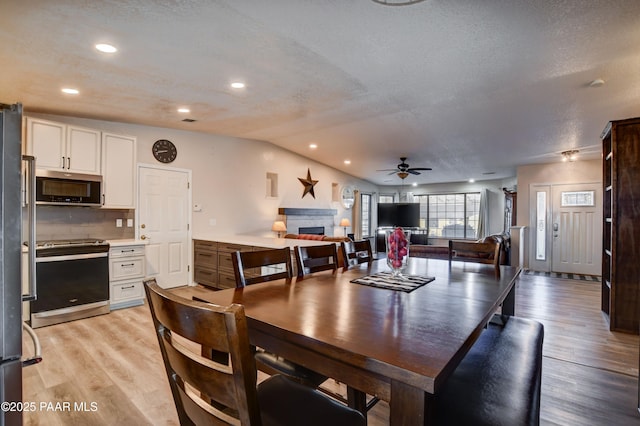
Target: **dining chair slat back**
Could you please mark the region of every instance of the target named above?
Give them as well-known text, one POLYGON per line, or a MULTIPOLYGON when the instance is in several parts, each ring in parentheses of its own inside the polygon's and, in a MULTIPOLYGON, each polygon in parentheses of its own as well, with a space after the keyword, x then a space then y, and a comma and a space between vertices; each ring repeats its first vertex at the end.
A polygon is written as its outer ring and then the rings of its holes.
MULTIPOLYGON (((250 285, 280 279, 292 278, 292 271, 291 252, 290 248, 286 247, 281 249, 271 249, 248 252, 238 251, 231 253, 236 282, 236 288, 241 288, 250 285), (280 270, 276 272, 261 275, 257 270, 263 267, 276 267, 281 269, 284 264, 284 271, 280 270)), ((282 374, 295 381, 310 387, 315 388, 327 379, 327 377, 269 352, 258 349, 255 355, 258 369, 270 375, 282 374)))
POLYGON ((186 299, 161 288, 154 279, 144 280, 144 285, 163 360, 181 425, 191 424, 202 425, 234 424, 244 426, 268 424, 279 425, 304 424, 314 426, 326 425, 345 426, 355 425, 364 426, 366 422, 362 414, 324 396, 317 391, 279 375, 271 376, 256 386, 257 373, 249 338, 248 325, 243 306, 236 304, 223 306, 186 299), (227 353, 226 362, 203 356, 200 352, 201 347, 211 348, 215 353, 227 353))
POLYGON ((232 418, 219 407, 225 407, 236 412, 241 424, 260 424, 260 415, 256 392, 256 370, 248 339, 248 329, 242 305, 219 306, 181 298, 159 287, 154 278, 145 282, 145 289, 163 359, 181 424, 188 424, 188 419, 197 424, 211 422, 213 417, 220 421, 231 422, 232 418), (200 346, 210 348, 220 353, 227 353, 231 361, 231 366, 217 363, 213 360, 202 357, 199 350, 200 346), (207 399, 200 397, 200 393, 207 395, 207 399))
POLYGON ((349 267, 364 263, 370 263, 373 259, 373 255, 370 240, 365 239, 357 241, 341 242, 341 251, 343 256, 344 270, 348 270, 349 267))
POLYGON ((338 265, 338 258, 336 244, 330 242, 330 244, 310 246, 295 246, 297 273, 298 278, 311 273, 329 270, 336 272, 338 265))
POLYGON ((237 251, 231 254, 235 277, 236 284, 236 288, 244 287, 252 284, 281 279, 292 278, 292 265, 290 249, 286 247, 281 249, 270 249, 247 252, 243 252, 237 251), (263 267, 272 267, 274 272, 263 274, 263 267))

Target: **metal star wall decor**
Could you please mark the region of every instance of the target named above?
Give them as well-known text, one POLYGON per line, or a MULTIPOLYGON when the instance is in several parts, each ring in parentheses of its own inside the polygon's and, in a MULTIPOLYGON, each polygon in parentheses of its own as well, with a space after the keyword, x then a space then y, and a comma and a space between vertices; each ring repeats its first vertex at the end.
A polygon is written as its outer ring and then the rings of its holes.
POLYGON ((308 169, 306 179, 300 178, 298 178, 301 183, 302 183, 304 187, 304 191, 302 197, 303 199, 309 192, 313 197, 315 199, 314 187, 318 182, 318 180, 312 180, 310 173, 310 169, 308 169))

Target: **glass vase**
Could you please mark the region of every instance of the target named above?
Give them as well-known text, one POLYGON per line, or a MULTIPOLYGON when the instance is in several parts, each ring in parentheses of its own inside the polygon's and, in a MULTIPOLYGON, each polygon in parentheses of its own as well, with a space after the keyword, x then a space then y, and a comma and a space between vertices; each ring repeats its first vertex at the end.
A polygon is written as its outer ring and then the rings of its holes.
POLYGON ((410 236, 411 232, 400 227, 394 229, 386 231, 386 241, 387 263, 393 276, 397 278, 401 278, 403 273, 407 266, 409 261, 410 236))

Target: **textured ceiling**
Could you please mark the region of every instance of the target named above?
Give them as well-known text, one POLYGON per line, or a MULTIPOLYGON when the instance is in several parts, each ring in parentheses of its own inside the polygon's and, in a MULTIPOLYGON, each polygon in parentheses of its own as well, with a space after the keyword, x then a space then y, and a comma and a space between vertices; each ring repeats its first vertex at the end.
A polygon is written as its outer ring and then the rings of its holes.
POLYGON ((514 176, 517 165, 558 161, 562 150, 579 149, 584 157, 598 158, 599 134, 609 120, 640 116, 640 1, 526 0, 429 0, 408 7, 388 7, 369 0, 173 0, 96 1, 84 0, 0 1, 0 103, 23 102, 25 110, 199 131, 268 141, 361 178, 383 185, 400 184, 399 178, 375 170, 395 167, 403 155, 411 166, 434 168, 420 176, 407 178, 407 183, 444 182, 514 176), (92 47, 99 42, 110 42, 120 50, 108 57, 92 47), (180 106, 189 106, 194 123, 181 122, 184 117, 175 111, 180 106), (65 86, 77 87, 82 93, 74 97, 59 92, 65 86), (233 80, 243 80, 248 87, 236 92, 228 86, 233 80), (606 80, 602 87, 588 87, 596 77, 606 80), (312 152, 307 146, 312 142, 320 146, 312 152))

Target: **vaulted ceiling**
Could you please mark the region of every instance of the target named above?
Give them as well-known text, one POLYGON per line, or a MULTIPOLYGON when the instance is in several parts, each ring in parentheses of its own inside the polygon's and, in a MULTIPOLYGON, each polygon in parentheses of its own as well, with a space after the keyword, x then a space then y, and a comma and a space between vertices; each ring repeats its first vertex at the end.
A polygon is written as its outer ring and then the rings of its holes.
POLYGON ((133 0, 129 1, 45 0, 20 1, 0 0, 0 103, 23 102, 26 111, 50 113, 198 131, 267 141, 379 185, 400 184, 398 176, 376 170, 394 168, 404 156, 411 167, 429 167, 434 170, 406 178, 406 183, 445 182, 515 176, 517 165, 560 161, 560 151, 578 149, 583 158, 599 158, 599 134, 609 120, 640 116, 640 0, 428 0, 409 6, 385 6, 370 0, 133 0), (115 54, 103 54, 93 47, 98 43, 109 43, 119 48, 115 54), (78 96, 60 93, 63 86, 79 89, 78 96), (234 80, 247 84, 242 90, 229 87, 234 80), (187 114, 176 112, 180 106, 191 109, 187 114), (605 84, 589 85, 600 78, 605 84))

